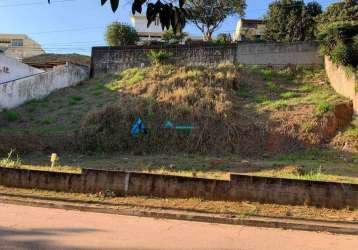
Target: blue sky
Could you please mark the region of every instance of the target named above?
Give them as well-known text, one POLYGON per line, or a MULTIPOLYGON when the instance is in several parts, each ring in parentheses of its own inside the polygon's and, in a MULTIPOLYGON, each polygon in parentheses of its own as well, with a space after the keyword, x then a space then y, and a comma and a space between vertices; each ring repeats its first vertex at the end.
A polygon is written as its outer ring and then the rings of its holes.
MULTIPOLYGON (((48 53, 74 53, 89 54, 91 46, 105 45, 104 36, 105 26, 114 21, 130 23, 129 17, 131 4, 129 0, 122 0, 120 10, 114 13, 110 10, 109 5, 102 7, 100 5, 100 0, 51 0, 55 2, 49 6, 46 0, 0 0, 0 33, 17 33, 26 34, 41 44, 48 53)), ((248 7, 245 18, 261 18, 266 12, 268 5, 273 0, 247 0, 248 7)), ((232 17, 227 19, 218 32, 234 32, 239 17, 232 17)), ((185 29, 186 32, 195 35, 200 35, 200 33, 194 26, 189 24, 185 29)), ((324 7, 339 0, 317 0, 324 7)))

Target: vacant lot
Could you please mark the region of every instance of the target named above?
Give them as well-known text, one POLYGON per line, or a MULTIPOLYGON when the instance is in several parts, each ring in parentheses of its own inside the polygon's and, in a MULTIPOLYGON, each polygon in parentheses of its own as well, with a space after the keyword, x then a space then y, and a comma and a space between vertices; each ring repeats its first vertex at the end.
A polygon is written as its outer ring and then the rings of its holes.
POLYGON ((18 153, 20 165, 32 168, 49 166, 49 152, 60 153, 62 170, 75 171, 84 167, 135 170, 219 178, 228 178, 228 172, 233 172, 306 179, 343 181, 358 183, 358 158, 354 151, 358 135, 354 122, 350 126, 351 112, 348 100, 336 94, 327 82, 323 69, 286 68, 278 70, 267 68, 221 65, 215 68, 193 67, 166 66, 130 69, 118 74, 108 74, 57 92, 41 100, 31 101, 17 108, 0 113, 0 151, 4 154, 3 165, 12 166, 18 153), (133 137, 130 133, 130 128, 138 117, 142 119, 149 133, 133 137), (173 128, 164 128, 167 120, 174 124, 173 128), (10 158, 5 157, 12 147, 15 151, 10 158), (174 129, 180 125, 185 126, 184 130, 174 129), (346 145, 350 145, 349 150, 341 151, 346 145), (46 154, 35 153, 39 151, 46 154))

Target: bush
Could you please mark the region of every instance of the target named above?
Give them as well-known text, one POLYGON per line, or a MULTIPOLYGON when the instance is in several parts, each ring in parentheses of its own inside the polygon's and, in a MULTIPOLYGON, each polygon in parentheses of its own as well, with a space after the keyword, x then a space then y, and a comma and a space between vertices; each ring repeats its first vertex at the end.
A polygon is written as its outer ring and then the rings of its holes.
POLYGON ((178 32, 176 33, 172 30, 174 29, 166 30, 163 36, 163 40, 168 43, 177 44, 182 42, 188 35, 187 33, 183 32, 178 32))
POLYGON ((317 37, 321 45, 321 51, 324 55, 329 56, 334 63, 346 66, 351 66, 356 68, 358 65, 358 23, 357 19, 358 13, 358 7, 357 0, 344 0, 337 3, 331 4, 323 14, 318 17, 319 23, 317 37))
POLYGON ((159 65, 163 64, 168 61, 168 60, 172 54, 166 51, 161 50, 159 51, 151 50, 148 54, 148 56, 151 60, 154 65, 159 65))
POLYGON ((316 115, 320 116, 328 112, 333 110, 333 105, 329 103, 321 103, 317 106, 316 111, 316 115))
POLYGON ((231 38, 230 34, 220 33, 219 35, 218 33, 217 39, 215 41, 216 44, 228 44, 232 42, 232 38, 231 38))
POLYGON ((3 114, 5 119, 9 122, 13 122, 18 120, 19 118, 19 114, 17 112, 13 111, 4 111, 3 114))
POLYGON ((358 49, 357 40, 355 37, 358 31, 358 22, 350 21, 340 21, 329 24, 320 27, 320 30, 318 36, 321 46, 321 51, 323 55, 329 56, 334 63, 345 66, 351 65, 355 68, 358 64, 358 49))
POLYGON ((128 25, 117 22, 115 22, 107 26, 105 37, 106 41, 109 46, 119 46, 134 45, 139 41, 139 37, 135 29, 132 27, 128 25))

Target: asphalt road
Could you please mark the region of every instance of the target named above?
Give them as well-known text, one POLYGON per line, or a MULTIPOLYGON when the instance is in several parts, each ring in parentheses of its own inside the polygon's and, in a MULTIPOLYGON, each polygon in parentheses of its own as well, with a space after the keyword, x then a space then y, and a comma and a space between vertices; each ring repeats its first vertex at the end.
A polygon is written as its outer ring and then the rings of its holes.
POLYGON ((105 214, 83 212, 3 204, 0 203, 0 249, 59 249, 63 250, 76 249, 124 249, 128 250, 141 249, 221 249, 249 250, 254 249, 263 250, 267 249, 282 250, 307 249, 340 250, 358 249, 358 236, 340 235, 321 233, 249 227, 213 224, 193 222, 133 217, 105 214))

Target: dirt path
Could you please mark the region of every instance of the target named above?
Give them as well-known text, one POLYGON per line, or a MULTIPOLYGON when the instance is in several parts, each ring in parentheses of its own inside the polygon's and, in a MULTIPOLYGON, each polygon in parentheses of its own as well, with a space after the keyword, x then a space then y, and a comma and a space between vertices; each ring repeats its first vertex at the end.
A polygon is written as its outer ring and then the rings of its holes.
POLYGON ((355 249, 358 244, 358 236, 337 235, 284 230, 212 224, 144 218, 61 210, 53 209, 0 204, 0 249, 60 249, 64 250, 71 249, 237 249, 243 250, 256 249, 282 249, 305 249, 343 250, 355 249))

